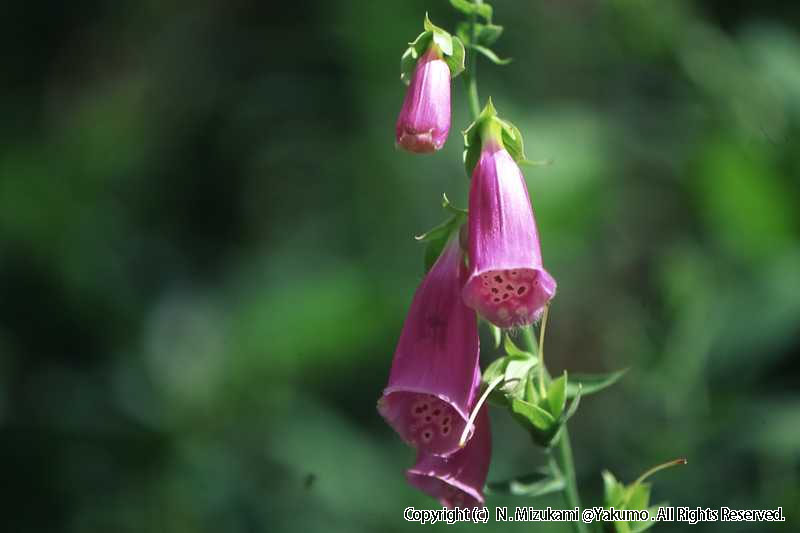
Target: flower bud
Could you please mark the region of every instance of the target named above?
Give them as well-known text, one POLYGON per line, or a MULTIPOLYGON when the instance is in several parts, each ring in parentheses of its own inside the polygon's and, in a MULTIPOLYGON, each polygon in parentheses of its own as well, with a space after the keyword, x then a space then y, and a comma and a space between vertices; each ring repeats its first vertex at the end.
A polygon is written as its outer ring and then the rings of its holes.
POLYGON ((451 120, 451 88, 450 83, 451 69, 443 59, 437 44, 431 44, 426 53, 418 60, 396 124, 396 144, 408 151, 418 153, 429 153, 441 149, 448 136, 451 120))

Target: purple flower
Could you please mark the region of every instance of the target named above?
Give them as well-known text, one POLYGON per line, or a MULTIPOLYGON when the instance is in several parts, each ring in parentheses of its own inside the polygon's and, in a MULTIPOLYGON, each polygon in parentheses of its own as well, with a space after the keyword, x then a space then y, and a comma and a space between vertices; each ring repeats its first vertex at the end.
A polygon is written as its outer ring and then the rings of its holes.
POLYGON ((398 145, 411 152, 422 153, 429 153, 442 148, 448 136, 451 121, 450 68, 442 57, 437 45, 431 45, 427 52, 418 60, 396 124, 396 141, 398 145))
POLYGON ((416 464, 406 474, 409 483, 437 499, 446 507, 457 507, 470 508, 483 505, 484 499, 482 492, 488 474, 491 452, 491 443, 489 423, 486 406, 482 406, 476 421, 475 433, 464 448, 446 457, 441 457, 420 453, 416 464))
POLYGON ((479 354, 479 341, 475 313, 464 305, 461 295, 462 281, 466 275, 457 233, 450 240, 438 259, 417 289, 403 327, 394 358, 387 387, 378 403, 379 412, 404 440, 422 452, 444 456, 457 450, 460 436, 468 419, 480 381, 479 354))
POLYGON ((524 178, 516 163, 502 145, 497 136, 490 136, 484 140, 479 161, 473 170, 469 201, 468 229, 469 277, 462 292, 465 303, 495 325, 506 328, 531 324, 539 319, 545 306, 555 294, 556 282, 543 267, 538 233, 524 178))

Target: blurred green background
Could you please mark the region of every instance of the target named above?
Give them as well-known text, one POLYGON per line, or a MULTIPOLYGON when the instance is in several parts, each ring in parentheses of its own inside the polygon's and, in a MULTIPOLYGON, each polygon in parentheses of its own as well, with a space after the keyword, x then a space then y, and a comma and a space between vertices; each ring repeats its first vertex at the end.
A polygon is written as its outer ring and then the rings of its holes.
MULTIPOLYGON (((414 455, 375 413, 410 297, 422 274, 422 247, 411 237, 442 220, 441 192, 463 207, 468 185, 462 166, 460 131, 470 122, 460 78, 454 82, 453 129, 444 151, 431 157, 395 151, 393 126, 405 91, 399 80, 399 54, 419 32, 425 10, 437 24, 451 29, 459 18, 444 0, 377 2, 103 2, 6 2, 0 9, 0 445, 3 461, 2 532, 357 532, 413 530, 401 517, 406 505, 434 508, 436 503, 406 485, 403 475, 414 455)), ((545 262, 560 284, 548 330, 548 359, 553 372, 633 369, 619 385, 584 402, 570 426, 584 503, 599 505, 603 467, 629 482, 649 466, 682 455, 690 464, 656 475, 652 501, 692 507, 784 508, 786 532, 800 520, 800 219, 800 4, 774 1, 495 1, 495 22, 507 28, 495 51, 515 59, 508 68, 479 63, 480 93, 523 130, 529 158, 555 160, 552 166, 525 170, 540 229, 545 262)), ((493 411, 494 453, 490 481, 532 471, 544 459, 505 412, 493 411)), ((564 505, 557 495, 536 501, 490 497, 487 505, 564 505)), ((696 531, 764 531, 766 524, 693 525, 696 531)), ((502 530, 567 531, 563 524, 510 524, 502 530)), ((684 531, 685 524, 661 524, 659 531, 684 531)))

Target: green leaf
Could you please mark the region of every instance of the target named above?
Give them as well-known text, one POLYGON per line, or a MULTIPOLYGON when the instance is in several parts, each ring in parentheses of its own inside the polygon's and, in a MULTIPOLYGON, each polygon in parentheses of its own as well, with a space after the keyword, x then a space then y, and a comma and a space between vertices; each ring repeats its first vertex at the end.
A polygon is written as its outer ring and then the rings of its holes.
POLYGON ((538 404, 540 399, 537 393, 536 388, 534 384, 534 377, 532 372, 529 372, 526 378, 525 383, 525 390, 523 399, 524 399, 530 403, 538 404))
POLYGON ((454 213, 453 215, 435 227, 420 235, 415 236, 416 240, 427 243, 424 254, 424 258, 425 272, 429 271, 438 258, 453 233, 458 231, 466 219, 466 211, 451 206, 445 194, 443 203, 443 207, 450 212, 454 213))
POLYGON ((579 387, 577 392, 572 401, 567 411, 563 412, 560 421, 561 424, 565 424, 576 412, 580 403, 580 400, 582 396, 582 389, 579 387))
POLYGON ((465 70, 465 58, 466 54, 464 45, 458 37, 452 37, 452 53, 444 56, 444 60, 449 66, 451 73, 451 78, 455 78, 465 70))
POLYGON ((486 3, 476 4, 466 0, 450 0, 451 5, 456 9, 467 16, 476 15, 483 17, 488 22, 490 22, 492 17, 493 11, 491 6, 486 3))
POLYGON ((649 504, 651 488, 651 483, 639 483, 629 486, 626 490, 625 509, 634 510, 645 510, 649 504))
POLYGON ((502 377, 502 383, 490 393, 489 397, 493 404, 504 407, 508 406, 511 398, 519 398, 523 397, 525 376, 537 363, 537 359, 524 351, 519 354, 509 355, 498 358, 487 367, 482 376, 482 381, 487 385, 495 381, 498 377, 502 377))
POLYGON ((486 57, 491 61, 496 64, 501 65, 505 65, 509 64, 513 60, 510 58, 502 59, 497 56, 492 50, 484 46, 477 44, 470 44, 469 47, 480 53, 486 57))
POLYGON ((504 146, 514 160, 518 162, 527 160, 524 151, 523 139, 520 130, 510 122, 505 120, 497 119, 500 123, 502 127, 502 139, 504 146))
POLYGON ((563 375, 550 383, 547 393, 547 399, 551 414, 552 414, 555 419, 559 419, 564 409, 566 401, 566 396, 567 372, 565 371, 563 375))
POLYGON ((504 30, 503 26, 489 24, 483 25, 478 23, 477 36, 478 42, 476 44, 487 46, 494 44, 502 34, 504 30))
POLYGON ((424 31, 412 42, 401 57, 401 80, 407 85, 409 85, 418 59, 427 51, 433 37, 431 31, 424 31))
POLYGON ((426 12, 424 23, 424 31, 410 44, 401 57, 401 79, 406 85, 410 84, 418 59, 424 55, 432 43, 436 44, 442 52, 444 60, 450 69, 452 78, 456 77, 464 70, 465 52, 464 46, 461 40, 452 36, 448 32, 432 23, 426 12))
POLYGON ((499 39, 503 32, 504 28, 498 25, 477 23, 475 25, 475 40, 473 43, 471 23, 467 22, 460 22, 456 27, 456 34, 465 44, 477 44, 485 46, 490 46, 499 39))
POLYGON ((586 395, 601 391, 617 382, 629 369, 626 368, 618 371, 602 374, 576 374, 572 376, 568 384, 566 393, 568 398, 574 397, 579 387, 582 388, 582 393, 586 395))
POLYGON ((499 348, 502 342, 502 329, 493 324, 487 321, 489 328, 493 338, 495 348, 499 348))
POLYGON ((448 32, 432 23, 429 18, 426 12, 424 22, 424 29, 429 32, 431 32, 434 43, 438 45, 444 55, 453 55, 453 44, 452 37, 448 32))
POLYGON ((525 419, 537 429, 545 431, 551 428, 555 422, 554 418, 547 411, 536 405, 527 402, 518 398, 511 398, 511 409, 514 414, 525 419))
POLYGON ((615 476, 609 470, 604 470, 602 474, 604 490, 604 507, 611 507, 620 508, 623 502, 625 493, 625 488, 623 484, 616 480, 615 476))
POLYGON ((445 193, 443 193, 442 198, 442 208, 449 211, 455 215, 462 215, 466 216, 468 214, 468 210, 466 209, 455 207, 449 200, 445 193))
POLYGON ((535 355, 529 352, 524 351, 519 348, 516 345, 508 334, 506 334, 504 340, 504 346, 505 352, 509 355, 514 355, 528 357, 535 357, 535 355))
POLYGON ((492 102, 491 98, 489 98, 486 105, 479 115, 463 133, 465 149, 463 155, 465 167, 468 176, 471 177, 472 172, 480 157, 481 145, 481 129, 486 121, 495 118, 497 114, 492 102))
POLYGON ((515 381, 519 383, 523 382, 531 369, 535 367, 537 363, 537 359, 532 355, 525 353, 526 354, 521 356, 515 355, 506 357, 508 361, 505 369, 504 380, 507 382, 515 381))
MULTIPOLYGON (((638 522, 629 522, 630 529, 631 533, 640 533, 652 527, 657 522, 653 521, 642 521, 638 522)), ((651 517, 657 516, 658 508, 663 506, 664 507, 669 505, 669 503, 665 501, 654 505, 648 508, 651 517)))
POLYGON ((517 496, 537 497, 556 492, 562 491, 565 486, 565 482, 560 476, 556 477, 550 474, 538 472, 512 479, 496 482, 489 483, 486 488, 488 493, 501 494, 507 494, 517 496))

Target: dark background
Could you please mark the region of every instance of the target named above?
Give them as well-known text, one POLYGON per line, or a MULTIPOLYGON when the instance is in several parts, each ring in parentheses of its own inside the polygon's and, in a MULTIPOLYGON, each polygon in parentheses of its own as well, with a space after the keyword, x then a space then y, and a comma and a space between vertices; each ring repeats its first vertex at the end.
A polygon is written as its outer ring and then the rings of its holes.
MULTIPOLYGON (((405 506, 434 507, 436 503, 406 485, 402 474, 414 457, 374 411, 410 298, 422 274, 422 247, 411 238, 441 220, 441 192, 463 207, 468 184, 461 165, 461 131, 470 122, 461 79, 454 80, 453 128, 445 150, 434 156, 415 156, 394 150, 393 127, 405 91, 399 80, 399 56, 420 30, 426 9, 435 23, 450 29, 459 18, 446 1, 186 2, 122 1, 8 2, 0 6, 0 456, 2 460, 2 532, 121 532, 398 531, 414 528, 401 519, 405 506)), ((800 519, 800 377, 796 360, 800 334, 800 5, 783 1, 495 1, 494 21, 507 29, 495 50, 515 61, 505 68, 480 61, 480 97, 492 96, 500 113, 521 127, 531 159, 554 159, 553 166, 525 170, 541 233, 546 266, 560 283, 548 330, 548 359, 553 372, 632 369, 619 386, 585 400, 570 425, 584 503, 599 505, 603 467, 629 482, 649 466, 682 455, 690 464, 655 476, 652 501, 692 507, 784 508, 786 532, 800 519)), ((544 460, 505 412, 493 411, 494 454, 490 480, 531 471, 544 460)), ((563 505, 558 495, 535 501, 490 497, 487 505, 563 505)), ((764 531, 766 524, 694 525, 697 531, 764 531)), ((549 527, 528 524, 502 527, 511 532, 549 527)), ((685 531, 685 524, 661 524, 660 531, 685 531)))

